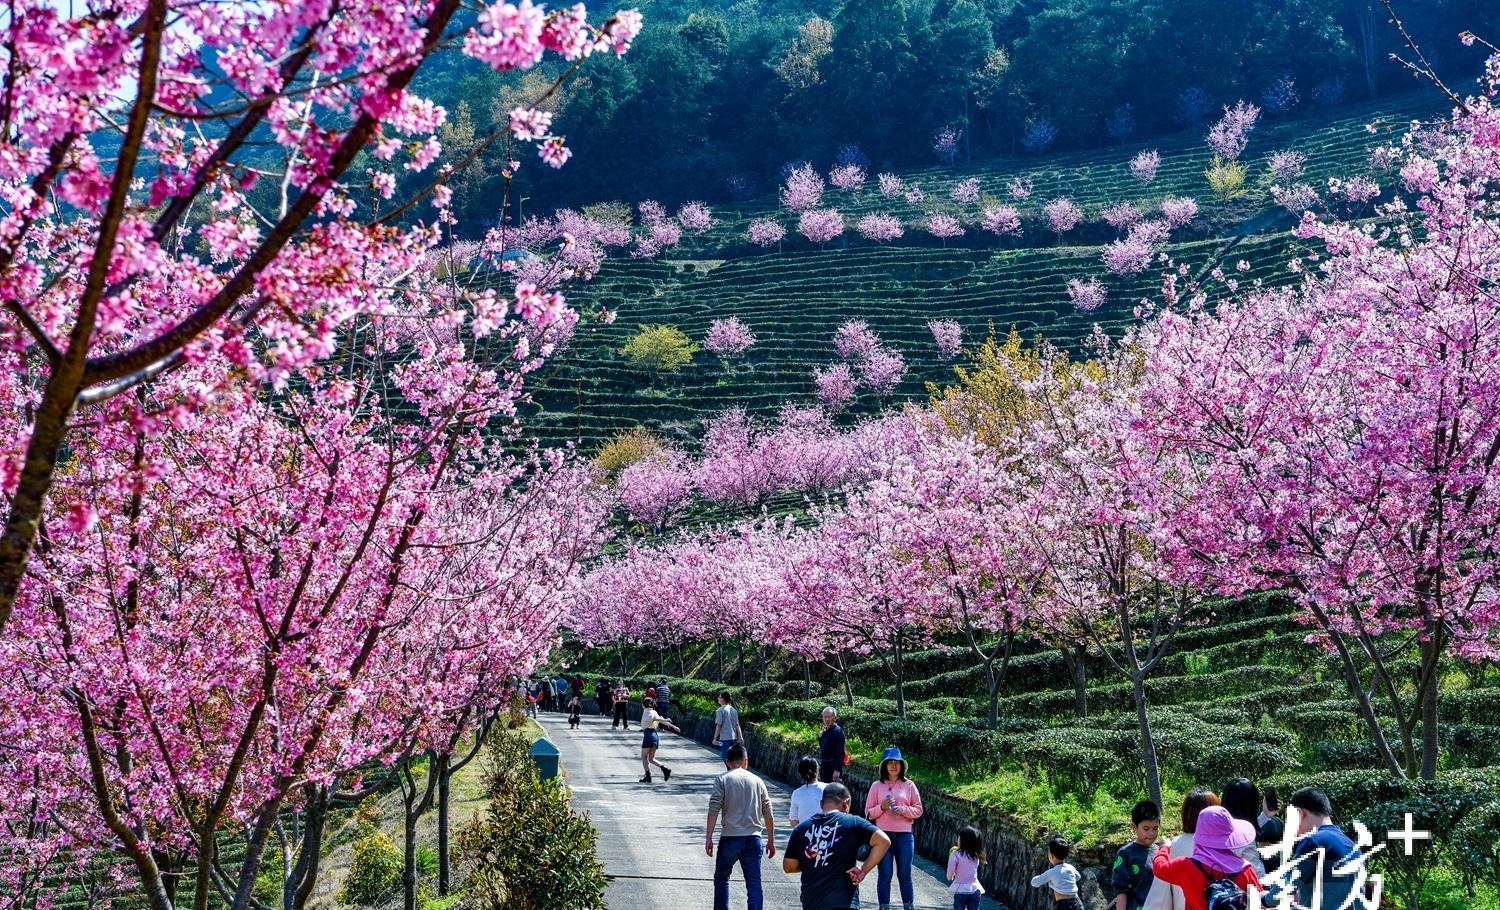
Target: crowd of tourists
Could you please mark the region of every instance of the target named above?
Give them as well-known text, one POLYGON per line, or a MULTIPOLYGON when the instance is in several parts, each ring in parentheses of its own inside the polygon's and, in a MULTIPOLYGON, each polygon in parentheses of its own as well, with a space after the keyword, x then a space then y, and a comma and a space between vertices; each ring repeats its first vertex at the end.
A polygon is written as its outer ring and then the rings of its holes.
MULTIPOLYGON (((1109 910, 1249 910, 1257 893, 1263 906, 1279 906, 1284 892, 1306 909, 1355 907, 1367 884, 1360 849, 1335 823, 1329 798, 1318 789, 1300 789, 1288 800, 1296 826, 1284 822, 1278 790, 1236 777, 1218 792, 1202 787, 1191 790, 1180 804, 1180 834, 1169 841, 1161 836, 1162 808, 1147 799, 1134 805, 1129 822, 1132 839, 1117 851, 1104 886, 1109 910)), ((876 778, 866 789, 862 812, 854 814, 854 795, 843 779, 851 760, 836 707, 824 707, 817 754, 802 757, 796 769, 802 784, 791 792, 786 819, 791 831, 782 860, 783 872, 800 876, 802 910, 846 910, 859 907, 859 886, 872 871, 876 874, 876 899, 880 910, 914 910, 915 826, 924 814, 922 797, 899 747, 885 748, 876 778)), ((762 859, 775 859, 777 818, 765 780, 751 771, 740 716, 731 691, 718 693, 712 738, 726 769, 712 781, 704 839, 705 854, 714 858, 714 909, 728 910, 731 876, 737 865, 744 880, 748 910, 763 910, 762 859)), ((978 910, 984 890, 979 875, 988 860, 980 832, 970 825, 959 830, 948 856, 947 874, 954 910, 978 910)), ((1033 887, 1048 889, 1057 910, 1083 910, 1080 872, 1070 861, 1073 844, 1060 834, 1045 841, 1049 867, 1030 879, 1033 887)), ((670 691, 665 679, 643 693, 640 712, 642 783, 654 783, 653 766, 669 782, 673 771, 657 760, 660 728, 682 733, 668 718, 670 691)), ((601 680, 593 691, 598 714, 628 732, 631 691, 622 679, 611 685, 601 680)), ((582 680, 554 682, 550 705, 565 705, 575 726, 582 680)))

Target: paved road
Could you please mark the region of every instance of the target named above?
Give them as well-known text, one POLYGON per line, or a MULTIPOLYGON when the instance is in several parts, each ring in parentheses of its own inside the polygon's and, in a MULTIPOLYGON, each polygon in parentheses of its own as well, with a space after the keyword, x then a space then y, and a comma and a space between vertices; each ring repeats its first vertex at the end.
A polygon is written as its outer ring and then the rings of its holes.
MULTIPOLYGON (((611 730, 608 719, 585 716, 580 730, 572 732, 559 714, 542 714, 542 722, 562 753, 564 773, 574 793, 574 805, 588 814, 599 833, 599 855, 613 881, 607 896, 611 910, 673 910, 712 907, 713 861, 703 851, 703 831, 712 778, 723 769, 717 753, 689 739, 664 732, 659 759, 674 771, 671 782, 637 783, 642 773, 639 761, 640 732, 634 725, 629 733, 611 730)), ((798 910, 798 880, 781 872, 780 861, 788 830, 778 823, 776 860, 762 862, 766 910, 798 910)), ((917 907, 923 910, 946 910, 953 905, 942 868, 919 858, 915 870, 917 907)), ((790 790, 767 779, 779 823, 785 823, 790 790)), ((731 910, 746 907, 744 890, 737 869, 731 883, 731 910)), ((875 882, 873 874, 860 889, 864 907, 875 907, 875 882)), ((986 900, 986 910, 999 906, 986 900)))

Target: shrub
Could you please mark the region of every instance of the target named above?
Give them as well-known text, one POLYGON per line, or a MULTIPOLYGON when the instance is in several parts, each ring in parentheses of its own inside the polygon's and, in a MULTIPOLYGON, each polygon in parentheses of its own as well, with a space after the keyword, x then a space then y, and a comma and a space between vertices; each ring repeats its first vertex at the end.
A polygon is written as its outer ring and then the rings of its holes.
POLYGON ((520 734, 504 731, 495 733, 489 744, 490 767, 486 787, 490 802, 488 815, 459 831, 458 846, 472 867, 468 880, 477 904, 484 910, 589 910, 603 906, 607 878, 596 854, 596 832, 586 817, 574 813, 559 780, 541 781, 529 756, 530 739, 520 734))
POLYGON ((354 843, 352 865, 338 898, 340 904, 363 907, 375 906, 382 903, 400 891, 402 886, 403 858, 399 849, 383 833, 376 831, 354 843))
POLYGON ((1320 768, 1328 770, 1348 770, 1378 767, 1381 763, 1378 752, 1373 742, 1369 740, 1331 741, 1326 740, 1315 743, 1313 750, 1316 763, 1320 768))
POLYGON ((1472 890, 1476 882, 1500 883, 1500 800, 1492 800, 1473 809, 1454 832, 1451 843, 1454 862, 1467 887, 1472 890))
POLYGON ((675 326, 663 325, 643 326, 625 345, 621 351, 636 367, 660 373, 675 373, 691 363, 700 346, 675 326))
POLYGON ((606 474, 613 475, 632 464, 643 460, 662 451, 663 445, 660 439, 644 427, 638 426, 618 433, 600 447, 594 458, 595 465, 606 474))
POLYGON ((1237 161, 1224 159, 1216 155, 1205 173, 1211 187, 1219 197, 1226 200, 1231 199, 1243 193, 1246 174, 1245 166, 1237 161))

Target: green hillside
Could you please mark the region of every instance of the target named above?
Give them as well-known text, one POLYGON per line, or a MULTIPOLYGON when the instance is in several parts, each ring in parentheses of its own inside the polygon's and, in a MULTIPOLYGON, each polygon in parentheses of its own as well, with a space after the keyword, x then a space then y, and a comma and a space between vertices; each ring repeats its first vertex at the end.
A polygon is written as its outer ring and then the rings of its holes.
MULTIPOLYGON (((1034 181, 1034 194, 1021 208, 1028 221, 1026 237, 1003 245, 971 224, 968 235, 943 247, 910 223, 907 236, 885 247, 862 241, 851 231, 824 250, 790 235, 782 252, 764 252, 742 241, 747 221, 770 213, 790 222, 769 198, 736 210, 715 210, 721 224, 658 261, 610 260, 593 282, 570 290, 570 300, 586 314, 604 306, 620 314, 612 326, 585 320, 571 346, 538 376, 529 431, 550 444, 576 440, 588 448, 620 430, 644 423, 672 435, 696 435, 698 420, 735 404, 767 417, 786 401, 813 403, 812 369, 835 359, 830 336, 847 319, 863 319, 907 359, 909 371, 896 397, 921 398, 928 383, 951 379, 951 365, 940 359, 925 323, 932 318, 952 318, 964 325, 966 343, 978 342, 994 326, 1074 345, 1098 324, 1115 333, 1124 328, 1141 298, 1155 298, 1160 284, 1154 268, 1130 279, 1105 275, 1098 247, 1115 233, 1097 222, 1079 228, 1062 247, 1036 222, 1042 202, 1066 193, 1084 206, 1092 219, 1102 206, 1129 199, 1149 212, 1163 197, 1193 195, 1203 208, 1200 217, 1166 251, 1201 272, 1221 262, 1228 272, 1242 259, 1253 267, 1240 281, 1287 282, 1291 217, 1270 200, 1264 158, 1273 151, 1295 147, 1308 155, 1306 181, 1368 173, 1371 147, 1392 140, 1413 118, 1435 113, 1430 95, 1416 95, 1393 107, 1346 110, 1338 119, 1273 121, 1253 135, 1246 192, 1231 201, 1215 199, 1202 176, 1209 157, 1198 134, 1184 134, 1159 144, 1163 159, 1157 180, 1147 187, 1130 175, 1127 164, 1134 147, 1034 159, 994 161, 972 169, 929 169, 901 175, 928 192, 922 211, 958 211, 972 223, 982 204, 959 206, 946 195, 953 181, 977 175, 987 197, 1003 194, 1006 182, 1019 174, 1034 181), (642 325, 672 324, 700 341, 712 319, 732 315, 745 320, 759 338, 747 359, 731 371, 705 352, 679 374, 659 379, 630 365, 618 351, 642 325), (1096 312, 1080 313, 1065 294, 1069 278, 1103 277, 1110 299, 1096 312)), ((919 208, 868 186, 859 194, 830 190, 824 200, 850 216, 863 211, 891 211, 911 223, 921 219, 919 208)), ((873 412, 880 404, 868 394, 848 418, 873 412)))

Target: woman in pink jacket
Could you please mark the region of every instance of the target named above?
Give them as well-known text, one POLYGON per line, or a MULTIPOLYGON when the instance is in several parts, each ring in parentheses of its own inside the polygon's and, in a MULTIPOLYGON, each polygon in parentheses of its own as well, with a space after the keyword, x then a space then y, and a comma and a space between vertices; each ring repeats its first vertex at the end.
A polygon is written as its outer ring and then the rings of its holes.
POLYGON ((892 870, 894 866, 899 882, 904 910, 911 910, 915 906, 911 871, 914 852, 913 822, 922 815, 923 807, 917 786, 906 777, 907 764, 898 748, 893 747, 886 750, 882 758, 880 780, 871 783, 865 806, 867 817, 889 836, 892 845, 880 862, 877 881, 877 894, 880 910, 890 910, 892 870))

